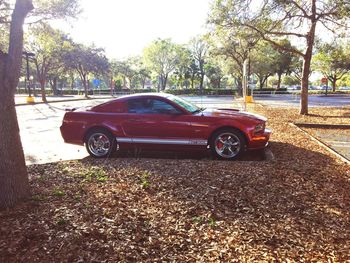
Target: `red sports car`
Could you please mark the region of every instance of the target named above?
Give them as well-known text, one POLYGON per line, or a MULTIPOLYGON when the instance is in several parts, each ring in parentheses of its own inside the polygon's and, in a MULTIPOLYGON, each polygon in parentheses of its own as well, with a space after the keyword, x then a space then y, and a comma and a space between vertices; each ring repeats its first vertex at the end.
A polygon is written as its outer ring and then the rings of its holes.
POLYGON ((232 109, 208 109, 200 108, 181 98, 168 94, 148 94, 130 95, 121 97, 88 109, 73 109, 65 114, 61 128, 62 137, 66 143, 85 145, 89 154, 94 157, 108 157, 115 149, 150 148, 154 150, 205 150, 209 148, 215 157, 221 159, 236 159, 244 150, 262 149, 267 145, 271 131, 265 128, 266 118, 261 116, 232 109))

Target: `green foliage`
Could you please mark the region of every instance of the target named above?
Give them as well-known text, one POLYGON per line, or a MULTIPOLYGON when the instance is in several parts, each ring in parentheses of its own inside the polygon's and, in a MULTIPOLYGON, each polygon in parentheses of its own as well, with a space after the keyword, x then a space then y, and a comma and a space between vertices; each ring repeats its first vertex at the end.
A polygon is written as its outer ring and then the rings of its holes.
POLYGON ((35 7, 34 11, 30 15, 34 21, 39 20, 41 21, 46 20, 58 19, 69 18, 76 18, 81 11, 79 0, 32 0, 35 7))
POLYGON ((143 58, 146 66, 152 71, 156 73, 159 77, 160 87, 164 90, 167 84, 168 78, 170 73, 171 73, 176 69, 177 65, 183 63, 181 62, 185 55, 183 54, 184 50, 180 45, 175 44, 169 39, 159 39, 154 41, 147 47, 144 50, 143 58))
POLYGON ((106 182, 108 179, 107 173, 101 168, 97 167, 91 167, 91 168, 81 171, 79 175, 80 176, 84 178, 84 181, 90 182, 94 181, 101 182, 106 182))
POLYGON ((152 174, 147 171, 146 171, 140 176, 141 186, 144 190, 145 189, 149 188, 150 184, 149 178, 151 175, 152 174))
POLYGON ((66 219, 60 218, 56 221, 56 224, 59 226, 63 226, 67 224, 69 222, 65 220, 66 219))
POLYGON ((335 89, 336 82, 342 78, 350 69, 350 58, 347 53, 350 49, 350 45, 345 46, 345 45, 338 42, 331 43, 323 43, 318 46, 318 52, 313 58, 312 63, 313 69, 318 71, 328 78, 328 79, 332 84, 335 89))
POLYGON ((77 44, 72 41, 70 41, 71 44, 69 49, 65 50, 62 56, 65 64, 66 68, 71 70, 77 72, 84 87, 85 95, 86 97, 88 94, 88 88, 89 76, 93 75, 95 77, 102 76, 108 72, 109 72, 109 64, 108 60, 104 54, 104 50, 93 46, 86 46, 81 44, 77 44))
POLYGON ((118 78, 115 82, 115 89, 118 91, 122 89, 122 81, 119 79, 118 78))
POLYGON ((52 195, 57 197, 61 197, 65 195, 65 192, 59 189, 55 189, 52 191, 52 195))
POLYGON ((39 195, 35 195, 30 198, 34 201, 44 201, 48 199, 44 196, 42 195, 37 194, 39 195))
POLYGON ((25 46, 25 49, 35 53, 35 58, 34 62, 36 69, 37 78, 43 86, 47 80, 50 73, 57 76, 63 73, 64 69, 64 62, 62 58, 63 54, 70 48, 70 43, 66 39, 66 35, 61 31, 53 28, 47 24, 42 23, 40 24, 36 24, 29 32, 25 46))
POLYGON ((232 96, 236 94, 237 93, 237 89, 210 89, 206 88, 201 91, 200 89, 171 89, 165 90, 165 92, 170 94, 177 95, 232 95, 232 96))
POLYGON ((202 223, 203 222, 203 218, 199 216, 194 217, 192 219, 193 223, 198 224, 202 223))
POLYGON ((86 76, 91 73, 96 75, 100 75, 108 71, 109 67, 108 61, 104 54, 104 50, 100 48, 97 48, 93 46, 85 46, 81 44, 72 43, 69 49, 64 52, 63 56, 64 62, 67 67, 77 71, 81 77, 86 76))
POLYGON ((300 81, 297 79, 287 75, 288 76, 284 76, 282 79, 282 84, 287 86, 300 85, 300 81))
POLYGON ((338 84, 340 85, 338 86, 345 86, 350 87, 350 74, 348 74, 350 73, 346 74, 340 79, 338 84))
POLYGON ((211 216, 208 220, 208 224, 211 228, 212 227, 216 226, 216 220, 213 218, 211 216))
POLYGON ((221 87, 222 81, 225 76, 225 74, 222 69, 223 68, 222 63, 223 62, 218 59, 214 60, 213 59, 209 61, 208 62, 204 67, 206 74, 206 75, 208 78, 209 79, 211 88, 218 89, 222 88, 221 87))

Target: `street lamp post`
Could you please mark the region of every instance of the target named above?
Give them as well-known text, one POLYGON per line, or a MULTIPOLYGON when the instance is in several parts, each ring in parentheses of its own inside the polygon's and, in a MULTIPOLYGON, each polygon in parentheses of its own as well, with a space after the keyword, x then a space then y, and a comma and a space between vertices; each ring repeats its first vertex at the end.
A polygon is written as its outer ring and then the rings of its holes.
POLYGON ((29 63, 29 59, 35 57, 35 54, 31 52, 28 52, 24 51, 23 54, 25 56, 26 62, 26 76, 25 83, 28 90, 28 94, 27 101, 29 103, 34 103, 34 99, 31 95, 30 80, 29 63))

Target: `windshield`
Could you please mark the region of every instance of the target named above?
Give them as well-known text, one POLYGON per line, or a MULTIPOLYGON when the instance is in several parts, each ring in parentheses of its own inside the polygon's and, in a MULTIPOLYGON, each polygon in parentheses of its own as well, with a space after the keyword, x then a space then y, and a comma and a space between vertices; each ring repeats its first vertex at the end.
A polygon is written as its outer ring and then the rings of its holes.
POLYGON ((200 111, 201 109, 195 105, 179 97, 173 96, 174 95, 170 95, 166 97, 168 98, 168 99, 174 102, 183 108, 184 108, 188 111, 192 113, 194 113, 200 111))

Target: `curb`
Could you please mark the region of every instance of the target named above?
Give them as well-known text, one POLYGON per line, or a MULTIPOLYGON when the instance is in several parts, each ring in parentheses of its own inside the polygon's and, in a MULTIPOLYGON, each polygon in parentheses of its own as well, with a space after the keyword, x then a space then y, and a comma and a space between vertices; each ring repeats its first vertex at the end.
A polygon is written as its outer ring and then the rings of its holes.
POLYGON ((321 146, 337 157, 349 165, 350 165, 350 160, 337 151, 331 148, 326 144, 315 137, 302 129, 295 124, 293 123, 289 123, 290 125, 303 133, 308 136, 314 141, 316 142, 321 146))
POLYGON ((299 127, 310 128, 317 128, 334 129, 350 129, 350 124, 324 124, 306 123, 295 123, 293 124, 299 127))

